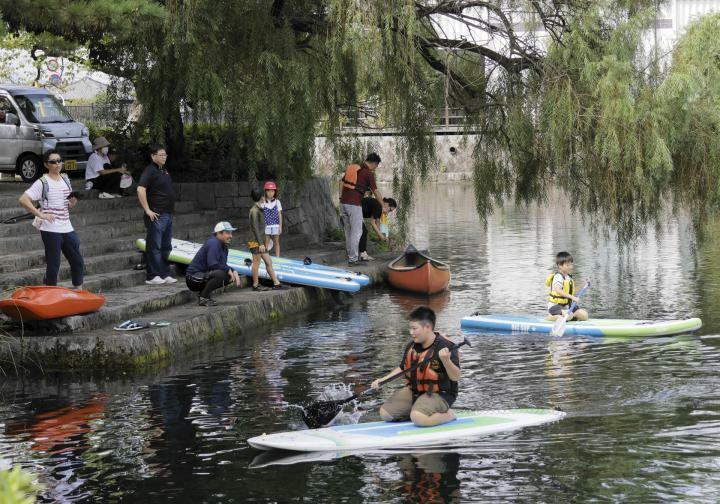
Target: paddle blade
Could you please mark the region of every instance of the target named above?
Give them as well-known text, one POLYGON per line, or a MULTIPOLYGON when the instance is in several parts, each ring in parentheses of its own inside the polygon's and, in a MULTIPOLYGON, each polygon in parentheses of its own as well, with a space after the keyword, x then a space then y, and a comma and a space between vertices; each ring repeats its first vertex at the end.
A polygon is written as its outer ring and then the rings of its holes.
POLYGON ((556 320, 551 331, 551 335, 555 337, 559 337, 563 335, 565 331, 568 319, 568 315, 564 315, 556 320))
POLYGON ((304 408, 302 414, 303 420, 308 427, 312 429, 319 428, 328 424, 339 414, 342 409, 342 405, 348 400, 337 400, 335 401, 317 401, 304 408))

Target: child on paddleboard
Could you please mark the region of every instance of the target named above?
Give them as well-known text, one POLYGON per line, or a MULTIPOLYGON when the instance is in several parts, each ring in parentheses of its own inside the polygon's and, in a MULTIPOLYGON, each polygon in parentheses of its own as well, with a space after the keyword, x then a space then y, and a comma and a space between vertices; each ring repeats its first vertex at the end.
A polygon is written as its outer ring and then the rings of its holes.
POLYGON ((572 302, 578 303, 578 306, 569 318, 581 321, 588 320, 588 314, 586 310, 579 308, 579 299, 575 294, 580 290, 576 288, 572 275, 574 264, 573 258, 571 254, 565 251, 561 251, 556 256, 556 261, 557 271, 550 274, 546 280, 546 285, 550 290, 548 297, 548 311, 550 319, 555 320, 566 314, 569 309, 572 302))
POLYGON ((282 226, 283 222, 282 215, 282 205, 277 197, 277 186, 275 182, 271 181, 267 181, 264 185, 264 202, 262 206, 266 225, 265 230, 266 237, 265 246, 268 252, 272 249, 274 244, 276 258, 280 256, 280 235, 282 232, 282 226))
POLYGON ((401 421, 409 419, 417 426, 427 427, 445 423, 455 419, 455 415, 451 408, 458 394, 458 382, 461 374, 459 356, 459 352, 452 341, 434 331, 436 316, 434 311, 422 305, 411 312, 408 318, 410 332, 412 339, 406 346, 400 366, 371 384, 373 388, 378 388, 382 380, 411 367, 429 357, 429 362, 406 375, 407 385, 393 394, 380 409, 380 414, 384 421, 401 421))

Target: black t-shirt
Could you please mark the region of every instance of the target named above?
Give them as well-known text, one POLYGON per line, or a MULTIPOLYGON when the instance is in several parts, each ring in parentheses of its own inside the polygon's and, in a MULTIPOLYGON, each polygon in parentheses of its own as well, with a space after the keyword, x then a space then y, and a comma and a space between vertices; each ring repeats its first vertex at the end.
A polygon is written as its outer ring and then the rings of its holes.
POLYGON ((145 188, 149 207, 153 212, 160 213, 172 213, 174 210, 174 205, 176 198, 174 187, 170 176, 167 170, 152 163, 144 169, 137 186, 145 188))
POLYGON ((363 218, 369 218, 378 219, 381 217, 383 208, 381 203, 375 198, 371 197, 367 197, 362 199, 361 203, 363 215, 363 218))
MULTIPOLYGON (((437 344, 433 357, 430 364, 434 371, 447 375, 447 372, 443 363, 438 356, 438 354, 442 348, 448 348, 450 351, 450 361, 460 369, 460 362, 457 348, 453 349, 455 343, 436 332, 436 340, 433 345, 437 344)), ((457 382, 449 381, 450 388, 449 392, 441 391, 440 394, 451 407, 457 397, 458 389, 457 382)), ((419 354, 424 351, 422 345, 413 343, 412 349, 419 354)), ((406 355, 403 355, 400 365, 400 369, 405 369, 405 359, 406 355)))

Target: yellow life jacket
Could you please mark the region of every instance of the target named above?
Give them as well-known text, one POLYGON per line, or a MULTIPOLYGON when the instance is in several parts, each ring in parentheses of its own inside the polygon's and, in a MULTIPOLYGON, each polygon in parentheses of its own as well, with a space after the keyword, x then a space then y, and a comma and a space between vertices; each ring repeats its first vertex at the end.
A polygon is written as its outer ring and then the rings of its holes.
MULTIPOLYGON (((560 305, 567 305, 570 303, 570 299, 563 297, 557 292, 552 290, 553 279, 557 272, 553 272, 546 278, 546 284, 550 289, 548 300, 552 303, 560 305)), ((562 293, 573 295, 575 290, 575 285, 571 275, 567 277, 563 276, 563 284, 562 293)))

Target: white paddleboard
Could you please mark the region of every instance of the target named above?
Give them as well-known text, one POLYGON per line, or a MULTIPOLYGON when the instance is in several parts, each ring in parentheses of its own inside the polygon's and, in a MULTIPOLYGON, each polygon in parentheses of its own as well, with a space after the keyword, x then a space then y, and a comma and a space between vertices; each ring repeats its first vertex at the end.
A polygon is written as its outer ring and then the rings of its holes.
POLYGON ((257 449, 266 450, 276 449, 303 452, 366 450, 405 447, 418 447, 451 444, 460 440, 557 421, 565 416, 564 412, 556 410, 528 408, 505 410, 467 411, 462 410, 456 411, 457 420, 433 427, 417 427, 411 422, 374 422, 335 426, 326 428, 265 434, 248 439, 248 444, 257 449))
MULTIPOLYGON (((355 279, 353 272, 345 272, 345 275, 321 269, 312 269, 279 262, 274 257, 273 266, 278 278, 281 282, 300 285, 330 289, 348 292, 356 292, 360 290, 361 286, 355 279)), ((173 248, 169 256, 170 261, 182 264, 190 264, 196 253, 201 248, 202 244, 182 240, 172 239, 173 248)), ((230 249, 228 256, 228 265, 242 275, 251 276, 251 268, 246 262, 251 260, 251 253, 230 249)), ((259 278, 269 279, 270 277, 262 262, 259 271, 259 278)), ((139 238, 135 244, 141 251, 145 251, 145 240, 139 238)))

